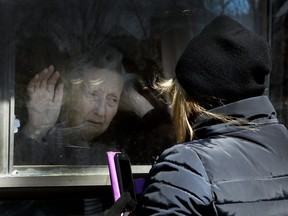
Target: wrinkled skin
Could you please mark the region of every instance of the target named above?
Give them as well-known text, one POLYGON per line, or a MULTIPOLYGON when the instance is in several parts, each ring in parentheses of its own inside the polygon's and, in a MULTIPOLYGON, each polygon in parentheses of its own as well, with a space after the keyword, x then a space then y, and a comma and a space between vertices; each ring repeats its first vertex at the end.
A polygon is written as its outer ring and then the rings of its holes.
POLYGON ((60 84, 56 86, 56 84, 60 77, 59 71, 54 71, 54 67, 52 65, 46 68, 34 77, 29 83, 27 87, 27 91, 30 99, 27 103, 28 116, 28 121, 24 127, 23 132, 27 135, 33 138, 40 138, 45 135, 48 130, 53 127, 57 120, 59 115, 62 103, 63 95, 63 91, 64 85, 60 84))

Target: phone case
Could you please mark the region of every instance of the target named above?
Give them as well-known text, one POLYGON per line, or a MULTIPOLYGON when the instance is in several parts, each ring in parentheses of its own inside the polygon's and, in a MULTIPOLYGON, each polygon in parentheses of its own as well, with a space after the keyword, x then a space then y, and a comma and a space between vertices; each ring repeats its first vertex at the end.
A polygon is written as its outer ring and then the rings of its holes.
POLYGON ((115 201, 117 201, 120 197, 121 196, 119 184, 115 163, 115 161, 114 159, 116 154, 121 152, 115 152, 109 151, 108 153, 107 151, 108 162, 108 166, 110 175, 110 179, 113 192, 114 200, 115 201))

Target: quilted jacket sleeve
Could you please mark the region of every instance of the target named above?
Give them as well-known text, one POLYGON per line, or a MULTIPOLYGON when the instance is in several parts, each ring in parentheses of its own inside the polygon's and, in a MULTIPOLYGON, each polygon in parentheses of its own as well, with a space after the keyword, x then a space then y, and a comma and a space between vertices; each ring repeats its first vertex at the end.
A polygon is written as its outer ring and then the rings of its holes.
POLYGON ((135 215, 161 215, 165 216, 174 215, 215 215, 215 214, 212 202, 212 193, 206 172, 201 161, 195 151, 188 146, 180 144, 164 151, 150 171, 146 186, 143 192, 143 196, 141 198, 139 207, 135 215))

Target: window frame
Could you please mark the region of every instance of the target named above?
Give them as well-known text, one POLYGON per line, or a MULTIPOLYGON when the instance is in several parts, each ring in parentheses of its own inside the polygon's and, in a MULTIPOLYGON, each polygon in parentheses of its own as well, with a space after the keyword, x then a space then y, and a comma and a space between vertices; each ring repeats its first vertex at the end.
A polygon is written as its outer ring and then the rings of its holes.
MULTIPOLYGON (((47 188, 53 188, 63 191, 63 196, 66 196, 67 191, 71 192, 76 191, 80 187, 93 189, 90 192, 86 191, 83 195, 91 194, 98 190, 100 186, 108 190, 110 189, 110 180, 108 167, 104 165, 102 166, 97 165, 93 166, 81 167, 61 166, 14 166, 13 161, 14 133, 14 124, 15 94, 14 90, 15 70, 15 44, 9 44, 6 49, 0 51, 1 57, 5 56, 5 59, 0 64, 0 70, 5 72, 0 75, 2 76, 0 89, 2 93, 0 100, 0 113, 3 113, 3 120, 0 124, 0 141, 2 148, 0 148, 1 161, 0 168, 0 187, 1 191, 7 189, 7 195, 9 191, 17 197, 17 191, 21 191, 25 192, 27 190, 32 191, 36 189, 35 196, 39 196, 43 191, 47 192, 47 188), (53 171, 53 175, 48 171, 52 169, 53 171), (81 172, 75 172, 75 170, 81 170, 81 172), (33 173, 30 169, 34 169, 33 173)), ((151 167, 150 165, 132 165, 132 171, 135 177, 142 177, 147 175, 151 167)), ((0 23, 0 35, 5 38, 9 38, 9 33, 7 33, 7 28, 4 32, 4 23, 0 23)), ((2 13, 0 20, 13 20, 9 17, 14 14, 2 13)), ((175 63, 181 51, 176 49, 178 56, 175 57, 175 63)), ((7 26, 12 28, 12 23, 8 24, 5 23, 5 27, 7 26)), ((181 50, 184 46, 183 41, 177 41, 181 43, 181 50)), ((171 76, 172 71, 169 71, 167 77, 171 76)), ((269 23, 267 22, 266 27, 270 29, 269 23)), ((165 67, 167 71, 171 65, 165 67)), ((270 5, 269 0, 267 0, 267 5, 270 5)), ((3 198, 6 193, 2 193, 3 198)), ((166 51, 165 47, 161 47, 166 51)), ((23 195, 19 194, 20 198, 23 195)), ((173 52, 173 49, 169 51, 173 52)))

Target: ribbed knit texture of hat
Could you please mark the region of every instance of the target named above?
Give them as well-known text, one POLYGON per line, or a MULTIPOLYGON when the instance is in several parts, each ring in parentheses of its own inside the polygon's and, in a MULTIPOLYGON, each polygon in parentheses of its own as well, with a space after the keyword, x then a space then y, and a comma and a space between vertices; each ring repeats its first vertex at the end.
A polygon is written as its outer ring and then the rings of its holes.
POLYGON ((177 80, 184 89, 193 100, 197 101, 206 108, 213 108, 223 103, 225 104, 250 97, 258 96, 264 93, 265 87, 265 76, 271 72, 271 64, 270 47, 266 40, 262 37, 246 29, 240 24, 227 16, 222 15, 217 17, 204 28, 201 33, 191 40, 178 60, 175 71, 177 80))

